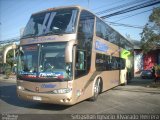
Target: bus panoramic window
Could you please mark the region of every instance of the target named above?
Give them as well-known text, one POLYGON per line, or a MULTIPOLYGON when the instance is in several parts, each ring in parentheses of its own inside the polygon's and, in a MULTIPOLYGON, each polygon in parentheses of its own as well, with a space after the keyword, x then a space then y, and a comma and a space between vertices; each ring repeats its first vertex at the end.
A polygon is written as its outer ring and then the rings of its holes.
POLYGON ((96 62, 95 60, 96 64, 96 70, 99 71, 105 71, 106 69, 105 65, 106 63, 106 58, 104 54, 96 54, 96 62))
POLYGON ((80 17, 80 19, 78 29, 78 33, 77 37, 78 41, 78 45, 77 48, 80 49, 87 51, 86 58, 86 63, 87 61, 86 68, 88 73, 91 65, 91 61, 92 45, 93 34, 94 28, 94 22, 95 16, 89 12, 88 11, 82 10, 80 17))
POLYGON ((106 40, 108 40, 108 32, 107 27, 103 21, 98 18, 96 18, 96 34, 97 36, 106 40))
POLYGON ((113 56, 111 56, 103 54, 97 53, 96 56, 96 62, 95 60, 96 69, 97 71, 101 71, 114 70, 120 70, 125 69, 126 62, 125 59, 113 56))
POLYGON ((64 9, 62 10, 57 10, 49 12, 44 12, 32 15, 26 27, 25 28, 22 39, 23 38, 35 36, 58 34, 67 34, 75 32, 76 18, 78 11, 79 10, 73 9, 64 9))

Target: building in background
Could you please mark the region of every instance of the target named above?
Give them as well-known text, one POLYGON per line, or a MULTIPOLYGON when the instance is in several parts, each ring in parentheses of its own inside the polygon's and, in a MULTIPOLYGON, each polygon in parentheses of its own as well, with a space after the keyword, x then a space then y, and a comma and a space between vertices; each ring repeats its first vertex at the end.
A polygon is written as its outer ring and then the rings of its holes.
POLYGON ((158 48, 151 51, 146 54, 143 53, 141 48, 140 47, 140 41, 134 41, 135 46, 134 47, 134 73, 137 74, 138 74, 143 70, 153 69, 151 68, 156 64, 160 64, 160 47, 158 46, 156 47, 158 48))

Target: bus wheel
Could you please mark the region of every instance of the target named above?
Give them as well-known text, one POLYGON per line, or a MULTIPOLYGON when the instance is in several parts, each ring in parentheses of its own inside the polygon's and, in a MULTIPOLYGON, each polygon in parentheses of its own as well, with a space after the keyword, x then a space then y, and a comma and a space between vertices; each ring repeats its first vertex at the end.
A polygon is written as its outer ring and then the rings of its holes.
POLYGON ((92 101, 96 101, 101 90, 101 79, 99 78, 98 77, 94 85, 94 92, 93 90, 94 94, 93 95, 90 99, 92 101))

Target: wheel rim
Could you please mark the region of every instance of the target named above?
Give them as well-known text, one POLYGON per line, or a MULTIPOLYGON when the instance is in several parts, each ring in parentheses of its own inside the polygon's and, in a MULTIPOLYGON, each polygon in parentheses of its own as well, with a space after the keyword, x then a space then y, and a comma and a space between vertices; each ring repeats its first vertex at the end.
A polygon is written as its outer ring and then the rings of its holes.
POLYGON ((99 94, 100 90, 100 85, 99 87, 100 82, 100 78, 99 80, 98 78, 95 84, 94 89, 95 96, 97 96, 99 94))

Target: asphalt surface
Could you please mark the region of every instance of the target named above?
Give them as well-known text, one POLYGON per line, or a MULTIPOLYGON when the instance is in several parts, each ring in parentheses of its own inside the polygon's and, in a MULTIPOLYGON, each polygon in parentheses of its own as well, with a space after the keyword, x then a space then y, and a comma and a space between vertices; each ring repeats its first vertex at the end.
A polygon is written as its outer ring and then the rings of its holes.
MULTIPOLYGON (((142 80, 138 78, 133 79, 128 85, 124 86, 119 86, 105 92, 99 95, 98 99, 96 102, 84 101, 76 104, 72 106, 66 106, 50 104, 38 103, 25 101, 18 99, 16 92, 16 82, 14 78, 15 77, 8 79, 4 79, 1 75, 0 80, 0 112, 2 116, 2 119, 5 119, 7 113, 8 114, 17 114, 22 116, 27 120, 27 116, 23 116, 26 114, 30 115, 30 114, 34 115, 39 116, 39 119, 43 119, 44 116, 49 115, 54 115, 54 117, 58 116, 63 118, 64 116, 58 115, 61 114, 72 114, 70 115, 77 114, 160 114, 160 88, 149 88, 148 85, 152 83, 152 80, 150 80, 146 79, 142 80)), ((74 116, 69 116, 73 119, 74 116)), ((15 116, 10 116, 15 118, 17 117, 15 116)))

